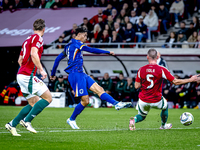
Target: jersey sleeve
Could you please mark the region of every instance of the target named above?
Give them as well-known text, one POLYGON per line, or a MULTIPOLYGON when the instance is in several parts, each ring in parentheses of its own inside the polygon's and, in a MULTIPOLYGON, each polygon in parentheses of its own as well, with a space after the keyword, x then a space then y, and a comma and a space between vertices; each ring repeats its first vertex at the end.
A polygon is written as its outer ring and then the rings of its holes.
POLYGON ((171 83, 175 78, 169 71, 169 70, 163 67, 162 70, 162 78, 169 80, 171 83))
POLYGON ((41 46, 40 47, 41 44, 39 40, 40 37, 37 35, 33 36, 33 37, 31 41, 31 47, 35 47, 39 49, 41 46))
POLYGON ((110 51, 107 51, 95 48, 93 48, 83 45, 85 46, 82 46, 80 50, 85 51, 92 53, 101 54, 110 54, 110 51))
POLYGON ((134 81, 138 82, 141 82, 141 78, 140 73, 141 69, 139 69, 137 73, 136 80, 134 81))
POLYGON ((66 56, 64 52, 61 52, 56 58, 51 72, 51 76, 55 76, 57 68, 61 60, 65 58, 66 56))
POLYGON ((92 48, 85 45, 79 42, 78 41, 76 45, 78 45, 76 47, 81 51, 86 51, 91 53, 102 54, 110 54, 110 52, 108 51, 95 48, 92 48))
POLYGON ((23 47, 20 52, 20 56, 23 56, 23 47))

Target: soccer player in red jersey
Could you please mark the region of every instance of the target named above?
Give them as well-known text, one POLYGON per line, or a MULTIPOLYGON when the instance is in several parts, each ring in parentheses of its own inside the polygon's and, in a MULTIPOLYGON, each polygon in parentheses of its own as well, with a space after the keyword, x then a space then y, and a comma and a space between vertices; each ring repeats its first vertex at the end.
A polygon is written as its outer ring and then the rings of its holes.
POLYGON ((46 78, 47 76, 46 72, 44 71, 42 66, 40 60, 43 50, 43 39, 42 37, 44 33, 45 29, 45 21, 41 19, 37 19, 34 23, 33 26, 34 34, 29 36, 24 42, 22 46, 22 48, 18 61, 20 68, 17 74, 17 81, 19 85, 24 96, 27 100, 29 104, 24 107, 14 119, 5 125, 6 129, 11 132, 12 136, 22 136, 16 132, 16 127, 19 123, 32 133, 37 133, 35 129, 31 126, 31 122, 34 118, 36 116, 46 107, 51 103, 52 99, 51 94, 44 82, 35 76, 37 69, 39 69, 41 76, 42 74, 42 79, 46 78), (41 100, 39 100, 39 97, 41 97, 41 100))
POLYGON ((157 65, 157 58, 158 60, 157 51, 154 49, 150 49, 148 52, 147 57, 149 64, 146 65, 140 68, 138 71, 135 83, 135 87, 136 89, 140 88, 139 99, 136 108, 138 110, 138 114, 134 117, 130 117, 129 129, 131 130, 135 130, 135 123, 137 123, 143 121, 146 117, 151 108, 154 108, 161 109, 161 119, 162 123, 160 129, 169 129, 173 126, 172 125, 171 123, 166 123, 168 118, 168 108, 166 99, 162 96, 162 83, 163 79, 169 80, 171 82, 176 85, 185 84, 189 82, 193 82, 197 81, 197 75, 195 75, 188 79, 177 79, 173 76, 171 74, 165 67, 157 65))

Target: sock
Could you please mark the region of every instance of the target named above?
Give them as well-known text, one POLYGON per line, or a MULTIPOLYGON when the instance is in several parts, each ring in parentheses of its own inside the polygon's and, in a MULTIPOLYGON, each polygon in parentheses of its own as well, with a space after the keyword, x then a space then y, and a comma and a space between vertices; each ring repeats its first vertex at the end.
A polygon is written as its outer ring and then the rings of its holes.
POLYGON ((112 97, 108 94, 107 93, 103 93, 100 97, 100 99, 108 102, 114 105, 118 104, 119 102, 113 99, 113 97, 112 97))
POLYGON ((43 99, 42 99, 37 102, 35 104, 29 113, 26 117, 24 121, 27 122, 31 122, 34 118, 36 116, 46 107, 49 105, 49 102, 43 99))
POLYGON ((19 124, 20 120, 24 119, 31 110, 32 108, 32 106, 28 104, 29 105, 27 105, 24 107, 22 109, 16 117, 10 122, 9 122, 12 127, 15 127, 19 124))
POLYGON ((143 121, 146 117, 147 116, 143 116, 139 114, 138 114, 133 118, 135 119, 135 123, 137 123, 143 121))
POLYGON ((168 107, 164 110, 162 110, 160 115, 161 117, 162 125, 165 125, 166 121, 167 123, 168 115, 168 107))
POLYGON ((80 103, 75 107, 75 108, 70 118, 70 120, 75 120, 78 115, 83 111, 85 107, 80 103))

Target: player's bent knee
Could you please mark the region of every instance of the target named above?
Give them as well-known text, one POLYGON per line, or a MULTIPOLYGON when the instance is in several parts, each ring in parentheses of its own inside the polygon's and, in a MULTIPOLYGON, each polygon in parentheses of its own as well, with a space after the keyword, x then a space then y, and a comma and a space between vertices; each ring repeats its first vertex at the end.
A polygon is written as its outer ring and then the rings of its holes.
POLYGON ((52 102, 52 98, 51 93, 48 98, 46 99, 50 104, 52 102))
POLYGON ((86 96, 82 96, 81 99, 81 103, 83 106, 87 106, 89 103, 89 96, 88 95, 86 96))
POLYGON ((28 104, 32 106, 30 107, 33 107, 35 103, 28 102, 30 103, 28 104))
POLYGON ((32 101, 28 100, 29 105, 31 105, 33 107, 36 102, 34 101, 32 101))
POLYGON ((81 101, 81 104, 85 107, 90 103, 81 101))
POLYGON ((96 83, 94 83, 90 88, 90 90, 94 92, 98 95, 100 95, 104 93, 105 92, 103 88, 96 83))
POLYGON ((52 101, 52 97, 50 98, 48 98, 47 100, 50 104, 52 101))
POLYGON ((87 106, 89 103, 89 101, 81 101, 81 103, 83 106, 87 106))
POLYGON ((100 86, 98 88, 97 95, 99 96, 103 94, 104 93, 105 93, 104 89, 100 86))
POLYGON ((99 91, 100 93, 104 93, 106 91, 101 87, 100 86, 99 91))
POLYGON ((34 97, 28 99, 29 106, 30 105, 33 107, 35 103, 39 100, 39 97, 38 96, 34 96, 34 97))
POLYGON ((51 94, 49 90, 45 91, 41 96, 41 98, 49 102, 50 104, 52 102, 52 98, 51 94))

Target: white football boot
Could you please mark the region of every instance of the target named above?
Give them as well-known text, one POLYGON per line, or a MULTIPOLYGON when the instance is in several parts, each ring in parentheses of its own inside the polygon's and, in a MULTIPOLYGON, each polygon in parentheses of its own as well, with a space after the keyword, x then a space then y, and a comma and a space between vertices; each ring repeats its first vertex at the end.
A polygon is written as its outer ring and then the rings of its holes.
POLYGON ((170 123, 165 123, 165 125, 161 125, 160 129, 171 129, 172 128, 172 124, 170 123))
POLYGON ((117 110, 121 110, 120 109, 129 107, 133 104, 130 102, 127 103, 123 102, 119 102, 119 103, 115 105, 115 109, 117 110))
POLYGON ((24 122, 22 119, 20 122, 20 125, 24 127, 29 131, 36 134, 38 132, 32 127, 31 122, 24 122))
POLYGON ((69 119, 68 117, 67 122, 72 128, 73 129, 80 129, 77 125, 75 120, 70 120, 70 117, 69 119))
POLYGON ((5 127, 9 132, 10 130, 10 133, 14 136, 21 136, 21 135, 17 133, 16 128, 11 126, 8 122, 5 126, 5 127))

